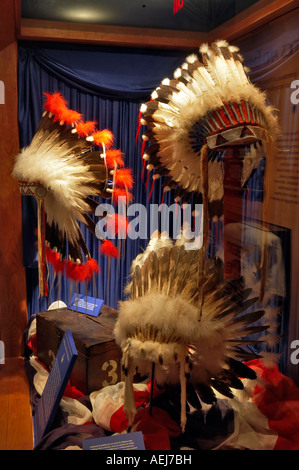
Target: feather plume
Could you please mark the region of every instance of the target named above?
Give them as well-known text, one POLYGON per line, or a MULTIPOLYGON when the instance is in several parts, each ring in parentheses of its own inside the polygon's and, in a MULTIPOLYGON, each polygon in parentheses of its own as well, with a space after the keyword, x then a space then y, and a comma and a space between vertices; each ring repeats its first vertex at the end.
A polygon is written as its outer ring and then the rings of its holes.
POLYGON ((86 122, 79 122, 76 126, 76 131, 77 131, 79 136, 82 137, 86 137, 96 132, 95 131, 96 122, 92 121, 88 121, 86 122))
POLYGON ((100 146, 104 146, 103 145, 107 148, 109 148, 112 146, 113 142, 113 135, 111 131, 107 129, 106 129, 95 132, 96 133, 92 134, 93 141, 94 141, 96 145, 100 146))
MULTIPOLYGON (((113 198, 113 188, 109 188, 110 183, 108 168, 112 167, 117 172, 119 167, 124 167, 124 155, 121 150, 111 148, 114 138, 110 129, 97 130, 94 121, 83 121, 80 113, 68 108, 66 100, 59 92, 45 93, 45 110, 37 130, 29 146, 25 148, 17 155, 12 175, 19 181, 22 194, 35 194, 38 200, 38 220, 45 220, 45 225, 40 227, 39 238, 39 258, 46 256, 48 262, 56 273, 65 275, 76 282, 86 282, 99 271, 97 264, 91 257, 86 246, 79 224, 81 221, 91 233, 95 235, 95 223, 87 213, 95 213, 97 205, 95 197, 113 198), (95 144, 101 150, 94 150, 95 144), (66 259, 68 245, 69 259, 66 259), (44 249, 41 243, 45 243, 44 249)), ((117 182, 120 186, 132 188, 133 180, 129 169, 121 170, 117 182)), ((115 256, 115 249, 105 242, 102 250, 110 256, 115 256)), ((119 218, 117 231, 125 224, 119 218)), ((44 286, 40 285, 41 294, 45 291, 44 286)), ((39 273, 41 278, 46 278, 45 273, 39 273)), ((44 270, 45 263, 41 261, 40 266, 44 270)), ((127 190, 125 196, 129 198, 127 190)))
POLYGON ((115 182, 116 186, 130 190, 133 186, 133 183, 132 170, 127 168, 121 168, 113 172, 113 174, 115 179, 115 182))
POLYGON ((100 253, 108 257, 117 258, 119 254, 118 250, 113 243, 109 240, 105 240, 102 244, 100 248, 100 253))
POLYGON ((124 166, 124 153, 120 151, 122 150, 116 149, 108 149, 105 156, 106 162, 106 164, 108 168, 115 168, 115 166, 120 168, 124 166))

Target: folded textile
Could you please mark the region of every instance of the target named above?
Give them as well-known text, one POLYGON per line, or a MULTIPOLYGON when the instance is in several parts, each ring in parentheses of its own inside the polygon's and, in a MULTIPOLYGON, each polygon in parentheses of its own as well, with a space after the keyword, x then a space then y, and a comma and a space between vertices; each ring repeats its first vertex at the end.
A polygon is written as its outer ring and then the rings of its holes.
POLYGON ((258 373, 261 379, 260 383, 256 386, 253 394, 252 401, 265 416, 269 424, 269 428, 276 432, 278 436, 274 448, 276 450, 299 450, 299 389, 292 379, 280 373, 277 365, 270 367, 266 367, 260 360, 253 360, 248 365, 258 373))
MULTIPOLYGON (((90 398, 93 410, 92 415, 95 422, 100 426, 109 431, 120 433, 128 427, 128 421, 124 411, 124 402, 125 386, 124 382, 119 382, 119 383, 105 387, 98 391, 93 392, 90 394, 90 398)), ((148 403, 150 396, 147 384, 141 384, 134 384, 134 391, 136 406, 138 407, 148 403)))

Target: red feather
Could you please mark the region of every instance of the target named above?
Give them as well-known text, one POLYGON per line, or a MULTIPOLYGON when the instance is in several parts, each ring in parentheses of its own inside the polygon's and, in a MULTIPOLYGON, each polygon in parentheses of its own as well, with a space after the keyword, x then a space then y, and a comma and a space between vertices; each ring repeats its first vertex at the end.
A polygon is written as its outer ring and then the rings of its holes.
POLYGON ((82 116, 81 114, 68 108, 66 100, 61 96, 60 92, 55 92, 51 94, 45 93, 46 97, 47 97, 44 105, 44 109, 49 112, 51 112, 54 116, 54 121, 59 120, 65 122, 70 125, 74 124, 76 122, 81 120, 82 116))
POLYGON ((115 183, 118 187, 126 189, 132 189, 133 185, 132 169, 118 169, 115 173, 115 183))
POLYGON ((65 108, 61 110, 60 119, 62 121, 69 125, 70 125, 74 124, 82 119, 82 115, 78 112, 67 108, 66 106, 65 108))
POLYGON ((125 190, 120 188, 114 188, 113 193, 113 202, 117 203, 118 202, 118 198, 122 197, 127 199, 129 201, 127 202, 132 202, 133 198, 133 195, 125 190))
POLYGON ((110 257, 117 258, 119 253, 117 247, 116 248, 110 240, 105 240, 102 244, 100 248, 100 253, 103 255, 110 257))
POLYGON ((44 105, 44 109, 54 115, 56 120, 60 119, 60 115, 62 111, 62 110, 66 108, 66 100, 61 96, 60 92, 55 92, 51 94, 49 93, 44 93, 46 97, 46 100, 44 105))
POLYGON ((87 260, 84 266, 85 266, 86 274, 86 280, 90 280, 94 273, 100 272, 99 271, 100 269, 96 260, 92 258, 91 258, 87 260))
POLYGON ((75 263, 73 263, 70 259, 68 262, 67 260, 66 267, 66 274, 67 278, 68 278, 72 279, 73 271, 75 267, 75 263))
POLYGON ((61 260, 61 256, 58 252, 51 250, 51 248, 50 247, 46 247, 46 257, 48 262, 52 265, 55 272, 58 273, 63 273, 65 269, 65 262, 62 258, 61 260))
POLYGON ((63 273, 65 269, 65 261, 62 259, 61 258, 59 253, 56 253, 55 259, 53 264, 53 268, 56 273, 63 273))
POLYGON ((54 253, 49 246, 46 246, 45 250, 46 254, 46 258, 49 263, 52 264, 54 261, 54 253))
POLYGON ((95 132, 95 128, 96 122, 92 121, 88 121, 86 122, 80 122, 76 125, 76 129, 79 136, 82 137, 86 137, 95 132))
POLYGON ((115 166, 120 167, 124 166, 124 153, 120 151, 122 150, 116 149, 111 149, 106 152, 106 163, 108 168, 114 168, 115 166))
POLYGON ((66 270, 66 274, 68 278, 76 282, 83 282, 85 279, 84 270, 85 272, 83 265, 78 263, 73 263, 70 259, 67 263, 66 270))
POLYGON ((105 130, 98 131, 93 134, 92 135, 93 138, 96 145, 101 146, 102 146, 104 143, 105 147, 109 148, 113 143, 113 135, 111 131, 107 129, 103 129, 105 130))

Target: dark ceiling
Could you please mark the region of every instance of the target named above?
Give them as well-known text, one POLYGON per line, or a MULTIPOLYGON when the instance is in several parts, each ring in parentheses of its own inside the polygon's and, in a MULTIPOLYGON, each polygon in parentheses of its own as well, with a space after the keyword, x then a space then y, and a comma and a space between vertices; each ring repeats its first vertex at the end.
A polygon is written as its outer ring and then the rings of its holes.
POLYGON ((118 26, 137 27, 202 32, 209 32, 257 2, 259 0, 41 0, 21 0, 21 9, 22 18, 30 18, 34 19, 98 24, 118 26), (180 8, 174 13, 175 5, 180 8))

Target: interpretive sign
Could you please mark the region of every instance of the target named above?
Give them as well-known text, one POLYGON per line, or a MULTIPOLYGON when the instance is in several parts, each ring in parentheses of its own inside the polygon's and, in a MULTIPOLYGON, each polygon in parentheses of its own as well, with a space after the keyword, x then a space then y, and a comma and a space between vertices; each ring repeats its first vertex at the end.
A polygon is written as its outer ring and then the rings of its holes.
POLYGON ((35 445, 37 445, 43 437, 50 431, 62 397, 71 374, 74 365, 78 355, 73 338, 72 334, 70 330, 66 330, 60 345, 54 362, 42 394, 33 417, 34 423, 34 435, 35 445))
POLYGON ((144 442, 142 432, 131 432, 133 433, 122 434, 109 436, 101 438, 87 439, 83 441, 83 450, 103 450, 107 451, 112 450, 145 450, 144 442))
POLYGON ((104 303, 104 300, 92 297, 87 296, 82 294, 74 294, 72 298, 71 302, 69 306, 69 309, 85 314, 90 315, 96 317, 98 317, 101 311, 102 307, 104 303))

